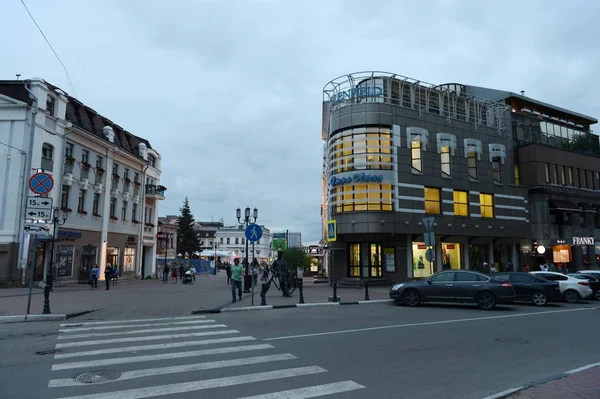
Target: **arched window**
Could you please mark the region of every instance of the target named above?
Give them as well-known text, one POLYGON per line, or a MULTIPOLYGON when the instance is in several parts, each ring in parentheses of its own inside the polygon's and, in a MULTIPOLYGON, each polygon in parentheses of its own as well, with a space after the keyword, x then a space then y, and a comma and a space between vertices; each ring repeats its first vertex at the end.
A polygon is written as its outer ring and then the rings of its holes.
POLYGON ((52 171, 53 171, 54 150, 54 146, 48 143, 43 143, 42 147, 41 168, 45 170, 52 171))

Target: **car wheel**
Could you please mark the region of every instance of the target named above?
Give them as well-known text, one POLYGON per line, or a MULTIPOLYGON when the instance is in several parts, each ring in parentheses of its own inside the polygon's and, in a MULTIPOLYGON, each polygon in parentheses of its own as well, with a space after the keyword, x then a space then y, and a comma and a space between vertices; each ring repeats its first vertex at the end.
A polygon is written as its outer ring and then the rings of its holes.
POLYGON ((576 303, 579 299, 579 294, 574 290, 570 289, 570 290, 565 291, 563 295, 564 300, 568 303, 576 303))
POLYGON ((488 292, 482 292, 477 296, 476 301, 478 307, 485 310, 490 310, 495 308, 496 304, 496 299, 494 295, 492 293, 488 292))
POLYGON ((600 301, 600 290, 598 290, 594 292, 594 295, 595 299, 600 301))
POLYGON ((531 300, 534 305, 539 306, 545 306, 548 302, 546 294, 542 292, 534 292, 531 297, 531 300))
POLYGON ((421 299, 421 295, 415 290, 410 289, 404 292, 403 296, 403 300, 405 304, 411 307, 415 307, 420 305, 421 299))

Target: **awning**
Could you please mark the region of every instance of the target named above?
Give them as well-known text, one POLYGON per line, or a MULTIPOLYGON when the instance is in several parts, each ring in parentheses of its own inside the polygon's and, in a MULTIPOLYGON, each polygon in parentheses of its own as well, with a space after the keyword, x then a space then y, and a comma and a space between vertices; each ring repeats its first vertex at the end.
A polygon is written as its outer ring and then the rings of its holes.
POLYGON ((554 199, 549 201, 550 209, 551 210, 572 211, 579 211, 579 207, 571 201, 561 200, 554 199))
POLYGON ((582 208, 584 212, 593 213, 597 213, 596 209, 591 205, 587 203, 579 203, 579 204, 582 208))

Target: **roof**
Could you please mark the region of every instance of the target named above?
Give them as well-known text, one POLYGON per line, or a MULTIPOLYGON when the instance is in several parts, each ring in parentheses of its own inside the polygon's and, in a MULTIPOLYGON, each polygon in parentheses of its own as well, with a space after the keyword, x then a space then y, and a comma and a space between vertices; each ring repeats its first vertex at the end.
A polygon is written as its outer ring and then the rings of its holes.
MULTIPOLYGON (((60 90, 66 95, 68 100, 65 119, 74 125, 99 139, 109 142, 103 133, 103 129, 106 125, 112 127, 115 134, 114 143, 118 147, 136 157, 141 159, 138 149, 140 143, 144 143, 149 149, 152 148, 149 141, 133 134, 127 131, 107 118, 99 114, 94 110, 68 94, 58 87, 46 81, 43 82, 53 91, 60 90)), ((25 88, 26 81, 22 80, 0 80, 0 93, 32 105, 33 102, 25 88)))
POLYGON ((596 118, 566 109, 558 106, 543 102, 539 100, 509 91, 506 91, 475 86, 464 85, 466 92, 480 97, 486 98, 493 101, 502 101, 511 98, 515 98, 525 102, 534 104, 548 109, 552 109, 564 114, 570 115, 586 121, 591 124, 599 123, 596 118))

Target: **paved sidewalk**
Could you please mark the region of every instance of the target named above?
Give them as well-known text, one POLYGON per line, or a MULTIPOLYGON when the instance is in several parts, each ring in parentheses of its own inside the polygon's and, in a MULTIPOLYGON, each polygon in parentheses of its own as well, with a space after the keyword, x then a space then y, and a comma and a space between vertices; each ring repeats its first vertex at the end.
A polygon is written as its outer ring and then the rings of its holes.
MULTIPOLYGON (((159 280, 131 280, 127 282, 120 282, 106 291, 104 282, 99 282, 98 289, 93 289, 87 284, 66 283, 50 292, 50 307, 52 314, 61 314, 72 315, 89 312, 85 317, 98 319, 111 318, 177 316, 186 316, 195 311, 203 311, 216 309, 251 306, 251 293, 243 294, 243 300, 235 303, 231 302, 231 286, 226 284, 226 276, 223 271, 215 275, 196 275, 196 284, 164 283, 159 280)), ((23 315, 27 312, 28 288, 0 289, 0 316, 23 315)), ((304 283, 304 303, 328 302, 328 297, 333 295, 332 288, 326 283, 314 284, 312 278, 305 278, 304 283)), ((299 290, 295 292, 292 298, 283 298, 278 290, 273 285, 267 294, 266 299, 268 305, 292 305, 299 303, 299 290)), ((343 302, 364 300, 364 289, 346 288, 339 288, 337 294, 343 302)), ((42 314, 44 298, 42 289, 34 288, 31 303, 31 314, 42 314)), ((384 287, 370 287, 369 292, 370 299, 388 299, 388 290, 384 287)), ((254 306, 260 305, 260 283, 254 287, 254 306)))
POLYGON ((506 397, 512 399, 600 399, 600 365, 583 371, 568 375, 564 377, 530 387, 506 397))

